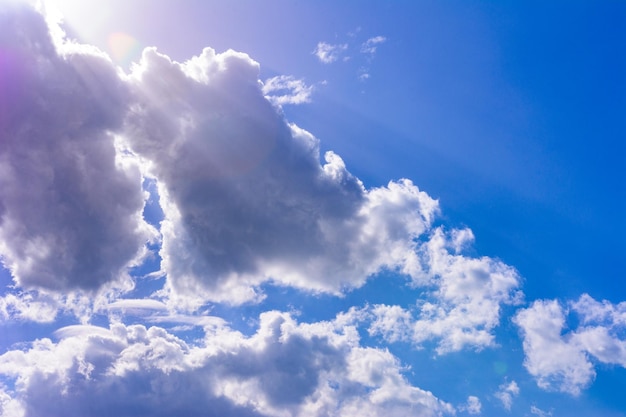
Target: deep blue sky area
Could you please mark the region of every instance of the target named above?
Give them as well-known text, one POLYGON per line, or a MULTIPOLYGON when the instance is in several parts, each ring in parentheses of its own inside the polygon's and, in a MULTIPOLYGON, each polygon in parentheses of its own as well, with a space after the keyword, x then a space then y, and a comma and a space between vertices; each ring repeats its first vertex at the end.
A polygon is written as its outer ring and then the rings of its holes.
POLYGON ((460 4, 427 2, 386 8, 399 12, 391 17, 377 9, 372 26, 379 27, 386 20, 388 41, 372 68, 385 66, 388 77, 369 79, 358 101, 339 105, 345 96, 321 97, 314 105, 293 111, 304 126, 322 118, 323 123, 316 131, 326 145, 345 155, 355 173, 376 186, 390 178, 409 177, 441 202, 450 221, 470 225, 478 236, 477 245, 485 252, 517 266, 530 279, 526 291, 538 297, 553 297, 565 291, 570 295, 586 291, 597 291, 598 297, 619 301, 624 295, 620 282, 624 274, 625 226, 624 148, 626 99, 625 10, 624 3, 555 2, 539 7, 539 3, 460 4), (350 155, 360 155, 354 162, 350 155))
POLYGON ((626 416, 626 85, 626 3, 622 1, 345 1, 65 0, 0 0, 0 417, 85 415, 202 415, 271 417, 350 416, 626 416), (51 409, 48 398, 60 398, 51 409))

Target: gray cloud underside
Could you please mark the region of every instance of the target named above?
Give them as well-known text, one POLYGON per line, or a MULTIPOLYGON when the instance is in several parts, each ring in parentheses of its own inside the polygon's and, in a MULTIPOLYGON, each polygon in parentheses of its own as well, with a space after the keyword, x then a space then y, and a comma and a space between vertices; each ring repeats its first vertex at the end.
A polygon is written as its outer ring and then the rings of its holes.
POLYGON ((300 324, 285 313, 269 312, 261 314, 259 330, 249 338, 221 324, 205 327, 205 337, 196 345, 189 345, 161 328, 116 324, 109 329, 86 326, 73 326, 57 331, 58 343, 45 339, 36 341, 25 351, 9 351, 0 357, 0 372, 15 379, 15 388, 0 394, 0 408, 25 416, 135 416, 139 415, 162 416, 180 415, 193 416, 372 416, 437 416, 453 413, 453 407, 437 399, 430 393, 411 386, 401 375, 401 366, 388 351, 359 346, 358 333, 354 327, 340 321, 300 324))
POLYGON ((137 166, 118 164, 112 133, 121 129, 129 98, 126 87, 109 61, 96 53, 68 53, 60 57, 52 42, 42 17, 23 6, 3 5, 0 14, 0 40, 2 59, 0 110, 0 253, 3 262, 21 286, 61 290, 76 288, 93 290, 118 279, 123 270, 139 253, 149 234, 140 215, 143 204, 140 173, 137 166))

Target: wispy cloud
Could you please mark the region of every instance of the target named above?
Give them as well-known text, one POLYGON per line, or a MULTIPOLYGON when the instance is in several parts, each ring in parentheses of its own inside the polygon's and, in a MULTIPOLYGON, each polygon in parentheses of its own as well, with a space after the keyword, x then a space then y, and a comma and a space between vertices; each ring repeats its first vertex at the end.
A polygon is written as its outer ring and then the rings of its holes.
POLYGON ((348 44, 331 44, 324 42, 319 42, 313 52, 322 63, 328 64, 337 61, 341 56, 348 48, 348 44))
POLYGON ((376 53, 378 46, 385 42, 387 39, 383 36, 376 36, 371 38, 370 38, 361 44, 360 51, 365 54, 373 55, 376 53))
POLYGON ((307 84, 301 79, 297 79, 292 76, 281 75, 265 80, 262 91, 270 101, 278 105, 307 103, 311 101, 311 95, 313 91, 313 86, 307 84))
POLYGON ((119 299, 108 304, 105 308, 110 311, 118 311, 126 313, 135 313, 161 311, 166 310, 167 306, 158 300, 142 298, 144 299, 119 299))
POLYGON ((539 408, 534 405, 531 405, 530 410, 531 414, 537 415, 539 417, 550 417, 554 414, 550 411, 545 411, 539 408))
MULTIPOLYGON (((345 61, 354 58, 349 53, 350 44, 354 42, 357 34, 361 31, 359 27, 357 31, 348 33, 348 37, 351 38, 349 42, 340 44, 330 44, 323 42, 319 42, 314 52, 321 62, 328 64, 338 60, 342 55, 345 61)), ((357 70, 357 80, 364 82, 370 78, 370 66, 379 46, 386 42, 388 38, 379 35, 371 37, 355 47, 352 47, 359 52, 351 52, 356 55, 359 53, 365 57, 365 62, 360 65, 357 70)))
POLYGON ((511 381, 511 382, 500 385, 499 390, 493 395, 502 402, 503 407, 508 411, 510 411, 513 404, 513 399, 518 396, 520 391, 519 387, 515 381, 511 381))

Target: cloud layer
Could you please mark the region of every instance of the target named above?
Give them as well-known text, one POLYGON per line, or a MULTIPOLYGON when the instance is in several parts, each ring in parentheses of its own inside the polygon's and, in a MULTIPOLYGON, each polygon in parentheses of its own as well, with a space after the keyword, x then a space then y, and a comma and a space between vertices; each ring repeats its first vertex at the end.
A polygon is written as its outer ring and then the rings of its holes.
POLYGON ((102 416, 108 415, 131 416, 141 415, 162 416, 180 415, 195 416, 352 416, 356 414, 370 416, 386 415, 391 416, 438 416, 454 413, 454 408, 425 391, 410 385, 401 374, 401 365, 388 351, 360 346, 357 330, 340 320, 301 325, 286 313, 266 312, 261 315, 259 329, 249 338, 218 321, 204 328, 204 338, 192 346, 159 327, 113 324, 109 329, 90 326, 73 326, 56 331, 57 342, 47 339, 35 341, 28 349, 11 351, 0 356, 0 373, 15 378, 14 388, 5 391, 0 399, 3 412, 15 416, 56 416, 79 415, 102 416))

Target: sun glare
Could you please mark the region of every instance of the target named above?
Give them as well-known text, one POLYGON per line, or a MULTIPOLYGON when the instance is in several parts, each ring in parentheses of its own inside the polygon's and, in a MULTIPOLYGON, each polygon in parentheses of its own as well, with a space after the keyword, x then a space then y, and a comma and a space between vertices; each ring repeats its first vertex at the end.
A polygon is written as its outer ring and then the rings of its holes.
POLYGON ((123 67, 129 67, 132 62, 140 56, 142 47, 141 43, 130 34, 120 31, 113 32, 104 28, 111 26, 108 22, 112 13, 113 3, 91 0, 43 0, 43 7, 48 17, 56 21, 60 21, 68 36, 80 42, 95 45, 109 54, 112 60, 123 67))
POLYGON ((99 2, 88 0, 83 1, 79 0, 41 0, 42 9, 48 18, 62 22, 65 29, 69 32, 81 42, 93 42, 98 40, 99 33, 109 17, 107 2, 99 2))

